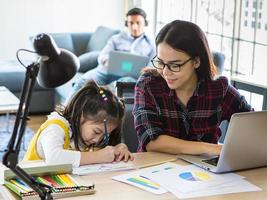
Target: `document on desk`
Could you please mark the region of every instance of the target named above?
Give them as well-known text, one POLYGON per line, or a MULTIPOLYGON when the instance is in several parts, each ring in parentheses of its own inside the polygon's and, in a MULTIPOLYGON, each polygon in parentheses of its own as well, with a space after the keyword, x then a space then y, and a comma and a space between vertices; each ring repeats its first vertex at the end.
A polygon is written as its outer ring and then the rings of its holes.
POLYGON ((121 161, 121 162, 106 163, 100 164, 96 164, 86 165, 78 167, 74 167, 72 171, 72 174, 81 175, 85 175, 93 173, 105 172, 118 171, 135 169, 135 168, 133 164, 129 162, 125 162, 121 161))
POLYGON ((179 198, 191 198, 195 197, 216 195, 221 194, 242 192, 253 191, 260 191, 260 188, 244 180, 244 177, 238 175, 233 173, 221 174, 215 174, 204 170, 200 168, 193 165, 189 165, 185 166, 178 166, 171 168, 167 170, 161 170, 154 172, 148 172, 142 173, 142 176, 147 178, 160 185, 172 193, 179 198))
POLYGON ((167 191, 167 190, 162 187, 158 183, 154 182, 148 178, 142 175, 148 173, 152 173, 152 174, 157 172, 167 170, 176 167, 177 165, 169 162, 164 164, 151 167, 144 168, 136 171, 125 174, 120 175, 112 177, 112 179, 132 185, 147 191, 151 192, 155 194, 163 194, 169 191, 167 191))

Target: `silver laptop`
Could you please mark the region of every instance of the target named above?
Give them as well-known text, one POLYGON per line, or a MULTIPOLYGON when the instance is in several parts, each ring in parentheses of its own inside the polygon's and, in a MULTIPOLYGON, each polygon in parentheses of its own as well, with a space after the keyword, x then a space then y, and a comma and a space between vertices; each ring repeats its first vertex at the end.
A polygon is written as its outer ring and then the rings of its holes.
POLYGON ((139 77, 141 69, 147 65, 149 61, 149 58, 147 57, 129 53, 125 52, 115 51, 111 51, 109 55, 109 57, 107 71, 110 74, 121 76, 129 76, 133 77, 137 79, 139 77))
POLYGON ((184 160, 201 167, 205 169, 216 173, 220 173, 258 167, 267 166, 267 111, 259 111, 257 112, 253 112, 237 113, 232 115, 226 135, 220 156, 218 157, 199 156, 189 155, 178 155, 178 157, 184 160))

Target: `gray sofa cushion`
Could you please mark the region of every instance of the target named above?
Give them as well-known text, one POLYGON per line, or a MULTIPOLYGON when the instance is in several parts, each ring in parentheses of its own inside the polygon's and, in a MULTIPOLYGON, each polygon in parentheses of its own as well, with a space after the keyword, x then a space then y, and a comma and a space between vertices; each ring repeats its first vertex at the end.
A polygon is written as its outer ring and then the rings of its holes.
POLYGON ((120 32, 119 31, 119 30, 110 29, 110 28, 102 26, 99 26, 95 32, 92 35, 87 47, 87 51, 98 51, 102 50, 102 49, 106 44, 109 38, 113 35, 120 32))
POLYGON ((70 51, 75 54, 77 52, 75 52, 72 39, 71 34, 67 33, 53 33, 55 34, 51 34, 53 38, 58 46, 58 47, 66 49, 70 51))
POLYGON ((93 51, 91 52, 90 52, 83 54, 82 55, 78 57, 80 61, 80 65, 79 72, 83 72, 84 73, 96 67, 98 63, 97 60, 98 56, 100 51, 93 51))

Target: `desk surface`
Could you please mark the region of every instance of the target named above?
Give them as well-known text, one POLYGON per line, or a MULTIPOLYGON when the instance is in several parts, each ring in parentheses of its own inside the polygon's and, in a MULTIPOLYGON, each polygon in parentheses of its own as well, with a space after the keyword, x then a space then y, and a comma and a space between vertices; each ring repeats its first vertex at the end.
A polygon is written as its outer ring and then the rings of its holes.
MULTIPOLYGON (((151 193, 129 185, 115 181, 111 179, 113 176, 121 174, 126 172, 119 171, 121 172, 113 172, 97 174, 90 175, 77 177, 86 182, 87 181, 94 182, 96 187, 96 192, 94 195, 73 197, 70 199, 77 200, 87 199, 94 200, 105 200, 103 199, 116 200, 120 199, 135 200, 137 199, 142 200, 155 200, 159 199, 168 200, 178 199, 170 193, 168 193, 161 195, 156 195, 151 193)), ((262 191, 256 192, 251 192, 228 194, 208 197, 196 198, 199 200, 223 200, 221 199, 233 200, 240 199, 245 200, 249 200, 253 199, 256 200, 267 199, 267 167, 249 170, 238 172, 238 174, 247 178, 245 179, 263 189, 262 191)), ((150 163, 159 163, 163 161, 168 161, 176 157, 169 155, 165 154, 153 153, 135 153, 135 159, 134 164, 137 166, 142 166, 147 165, 150 163)), ((0 191, 5 194, 9 196, 9 199, 16 199, 7 189, 0 185, 0 191)), ((183 165, 187 164, 186 162, 179 160, 175 161, 175 163, 183 165)), ((4 199, 4 198, 0 196, 0 199, 4 199)))

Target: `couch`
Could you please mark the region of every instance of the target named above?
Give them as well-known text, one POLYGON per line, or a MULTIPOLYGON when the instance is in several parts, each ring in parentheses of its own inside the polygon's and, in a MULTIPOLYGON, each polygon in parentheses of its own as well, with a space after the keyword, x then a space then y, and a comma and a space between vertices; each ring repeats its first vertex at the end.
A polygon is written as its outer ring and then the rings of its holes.
MULTIPOLYGON (((48 89, 40 87, 38 83, 36 83, 33 89, 32 97, 30 107, 30 113, 47 113, 53 111, 56 104, 64 102, 72 86, 72 83, 85 72, 96 67, 97 65, 97 58, 100 52, 105 45, 109 38, 120 31, 103 26, 99 26, 94 32, 72 33, 49 33, 54 39, 59 48, 63 48, 68 50, 75 54, 79 58, 80 64, 79 72, 75 76, 74 78, 65 84, 57 88, 53 89, 48 89)), ((25 76, 25 69, 16 61, 0 61, 0 85, 5 86, 11 90, 15 95, 19 97, 21 91, 25 76)), ((25 64, 31 64, 28 60, 25 64)))
POLYGON ((54 39, 57 45, 61 48, 67 49, 75 54, 79 59, 80 63, 80 67, 78 73, 69 81, 65 84, 59 87, 55 88, 55 104, 64 103, 75 80, 81 76, 84 73, 94 68, 98 65, 97 59, 100 52, 107 42, 109 38, 115 34, 119 33, 119 30, 117 30, 102 26, 99 26, 94 33, 71 33, 67 34, 61 33, 54 33, 50 34, 54 39))

